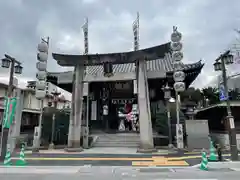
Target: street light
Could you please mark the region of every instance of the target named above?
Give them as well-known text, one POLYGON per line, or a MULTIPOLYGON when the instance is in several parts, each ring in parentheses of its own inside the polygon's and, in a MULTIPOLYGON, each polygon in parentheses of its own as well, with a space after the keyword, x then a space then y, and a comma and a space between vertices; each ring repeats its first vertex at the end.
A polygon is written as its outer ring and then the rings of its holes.
POLYGON ((11 62, 12 61, 7 58, 3 58, 2 61, 2 67, 5 68, 9 68, 11 63, 11 62))
MULTIPOLYGON (((5 53, 5 58, 2 59, 2 67, 5 68, 9 68, 10 66, 10 74, 9 78, 8 93, 7 95, 10 99, 12 96, 13 90, 14 72, 20 74, 22 73, 22 68, 21 63, 14 58, 6 54, 5 53), (17 64, 16 66, 14 65, 17 64)), ((2 128, 1 139, 1 155, 0 160, 4 160, 6 154, 7 148, 7 144, 9 132, 9 128, 5 127, 2 128)), ((11 113, 10 111, 9 113, 11 113)))
POLYGON ((220 56, 213 65, 214 65, 214 69, 217 71, 222 71, 223 86, 224 90, 222 93, 224 93, 224 101, 226 102, 227 106, 227 115, 226 119, 228 122, 229 138, 231 153, 231 157, 232 161, 237 161, 238 159, 237 141, 236 138, 236 131, 234 122, 234 118, 232 115, 230 103, 228 93, 227 77, 226 72, 226 66, 224 65, 232 64, 233 62, 233 55, 231 55, 229 50, 224 53, 225 54, 220 55, 220 56))
POLYGON ((168 129, 169 145, 168 144, 169 148, 172 148, 173 146, 172 141, 172 137, 171 122, 171 117, 169 103, 172 98, 171 97, 171 90, 174 88, 169 87, 167 83, 166 86, 162 88, 163 92, 164 92, 164 96, 166 103, 167 111, 168 125, 168 129))

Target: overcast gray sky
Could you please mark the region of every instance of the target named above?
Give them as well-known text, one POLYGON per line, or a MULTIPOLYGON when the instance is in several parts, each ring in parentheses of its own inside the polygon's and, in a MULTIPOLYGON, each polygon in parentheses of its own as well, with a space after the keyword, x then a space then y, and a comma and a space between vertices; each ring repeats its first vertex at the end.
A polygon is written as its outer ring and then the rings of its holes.
MULTIPOLYGON (((71 53, 78 54, 83 52, 83 36, 81 28, 85 17, 89 17, 89 49, 90 53, 97 53, 125 51, 131 50, 133 46, 132 22, 135 20, 137 10, 140 14, 140 47, 143 48, 164 43, 169 41, 173 25, 178 26, 179 31, 183 33, 184 53, 184 63, 194 62, 202 59, 206 64, 202 73, 195 83, 198 87, 210 83, 214 75, 212 66, 214 59, 234 42, 237 36, 233 29, 240 28, 240 0, 131 0, 0 0, 0 54, 3 58, 4 53, 8 53, 23 62, 24 70, 23 76, 33 78, 36 72, 35 64, 36 62, 36 47, 42 36, 50 36, 50 51, 54 52, 71 53)), ((55 63, 50 55, 48 67, 49 71, 62 71, 64 70, 55 63)), ((237 71, 236 66, 233 70, 237 71)))

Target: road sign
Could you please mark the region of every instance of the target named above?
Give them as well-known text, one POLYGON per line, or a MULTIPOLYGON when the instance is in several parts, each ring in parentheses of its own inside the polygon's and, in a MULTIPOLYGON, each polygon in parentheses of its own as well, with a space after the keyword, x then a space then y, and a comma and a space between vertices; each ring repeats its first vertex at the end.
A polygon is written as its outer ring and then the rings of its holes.
POLYGON ((220 101, 224 101, 227 100, 228 97, 225 97, 225 89, 223 85, 220 85, 219 90, 219 97, 220 101))

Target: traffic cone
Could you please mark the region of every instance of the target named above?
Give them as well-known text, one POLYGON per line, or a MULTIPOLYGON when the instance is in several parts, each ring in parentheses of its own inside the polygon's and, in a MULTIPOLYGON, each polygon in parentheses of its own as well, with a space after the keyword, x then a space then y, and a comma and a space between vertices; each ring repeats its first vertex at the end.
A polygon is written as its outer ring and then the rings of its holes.
POLYGON ((210 152, 209 161, 217 161, 217 155, 215 149, 214 145, 213 147, 213 143, 210 139, 210 152))
POLYGON ((208 170, 207 163, 208 165, 208 161, 207 156, 205 151, 203 151, 202 154, 202 162, 201 160, 200 170, 208 171, 206 170, 208 170))
POLYGON ((27 164, 25 160, 24 147, 24 146, 23 144, 20 152, 20 156, 18 160, 16 162, 16 166, 25 166, 27 164))
POLYGON ((11 166, 12 165, 11 154, 9 150, 8 150, 5 156, 4 162, 4 166, 11 166))

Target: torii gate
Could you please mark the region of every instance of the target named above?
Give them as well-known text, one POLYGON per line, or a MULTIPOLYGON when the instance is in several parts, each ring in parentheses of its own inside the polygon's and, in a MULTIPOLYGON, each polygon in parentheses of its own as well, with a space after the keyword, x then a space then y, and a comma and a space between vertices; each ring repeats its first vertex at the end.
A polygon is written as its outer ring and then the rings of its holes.
POLYGON ((77 55, 69 55, 53 53, 53 57, 57 62, 61 66, 75 67, 75 90, 73 96, 75 97, 74 106, 75 107, 74 116, 73 120, 70 121, 69 128, 69 133, 68 146, 74 148, 80 147, 81 130, 82 114, 81 109, 83 97, 83 90, 84 72, 85 66, 102 65, 107 62, 113 64, 135 63, 136 65, 137 94, 138 98, 139 110, 140 137, 140 142, 139 151, 155 151, 153 140, 153 136, 151 118, 149 97, 147 76, 146 67, 146 61, 154 60, 164 58, 167 53, 170 53, 170 43, 166 43, 161 45, 141 50, 126 52, 119 53, 99 54, 77 55))

